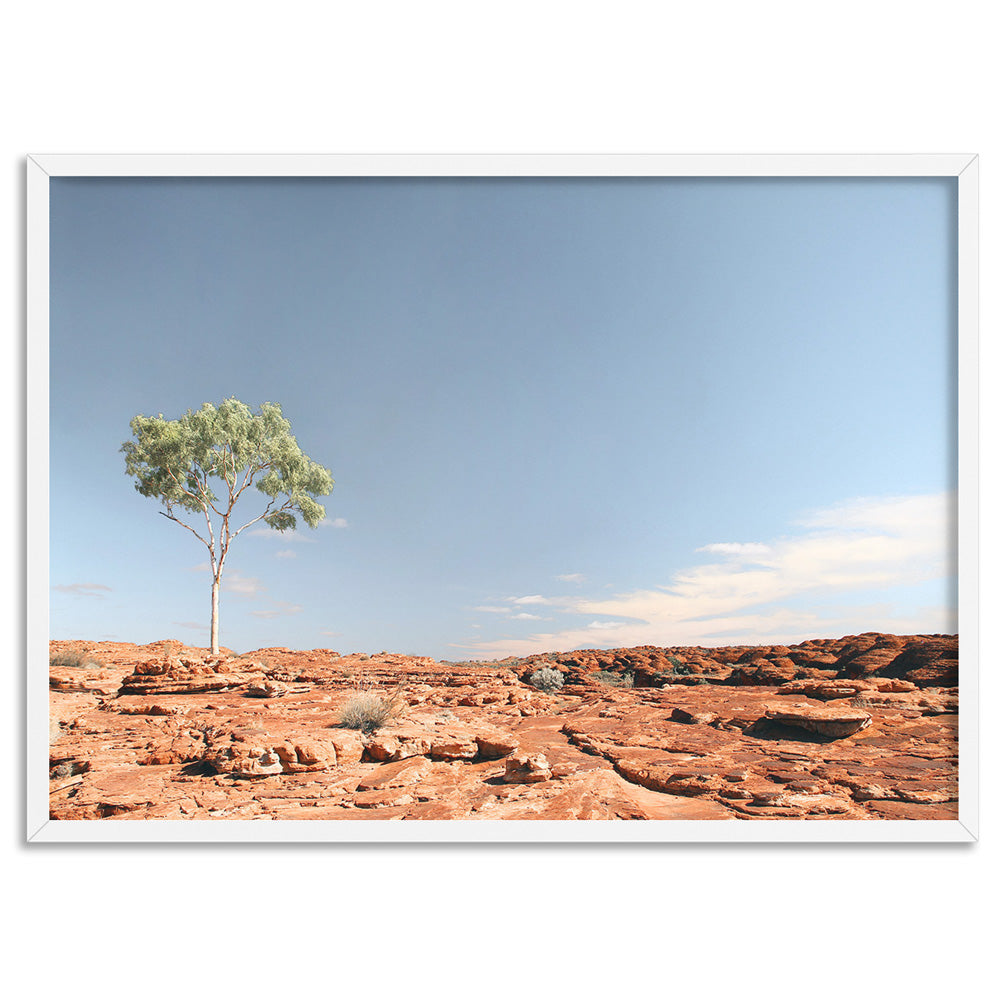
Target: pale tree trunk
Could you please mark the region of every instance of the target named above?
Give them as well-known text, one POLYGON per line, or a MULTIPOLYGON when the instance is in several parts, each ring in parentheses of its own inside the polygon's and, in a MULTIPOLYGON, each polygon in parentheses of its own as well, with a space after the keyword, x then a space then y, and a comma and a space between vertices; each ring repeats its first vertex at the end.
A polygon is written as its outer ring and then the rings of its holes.
POLYGON ((215 655, 219 654, 218 631, 218 615, 220 578, 217 574, 213 579, 212 590, 211 636, 211 653, 215 655))

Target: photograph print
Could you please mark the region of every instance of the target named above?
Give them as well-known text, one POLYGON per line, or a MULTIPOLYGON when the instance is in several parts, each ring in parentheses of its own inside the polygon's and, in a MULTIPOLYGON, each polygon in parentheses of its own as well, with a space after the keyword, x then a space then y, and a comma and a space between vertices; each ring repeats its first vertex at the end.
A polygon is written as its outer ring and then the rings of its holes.
POLYGON ((955 176, 350 175, 48 177, 48 589, 48 835, 143 838, 143 829, 234 829, 233 821, 293 821, 304 837, 452 837, 677 839, 693 828, 749 837, 759 821, 782 821, 804 831, 939 830, 958 822, 959 179, 955 176))

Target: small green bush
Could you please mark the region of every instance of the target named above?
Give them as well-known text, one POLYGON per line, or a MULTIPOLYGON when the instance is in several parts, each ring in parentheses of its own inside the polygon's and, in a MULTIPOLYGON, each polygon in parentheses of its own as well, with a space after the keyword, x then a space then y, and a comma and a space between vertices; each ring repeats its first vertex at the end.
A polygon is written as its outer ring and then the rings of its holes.
POLYGON ((398 714, 400 703, 397 693, 384 695, 368 690, 353 694, 339 712, 337 721, 341 727, 360 730, 365 733, 372 733, 394 719, 398 714))
POLYGON ((621 687, 633 687, 634 681, 634 674, 627 672, 622 673, 606 670, 599 670, 592 676, 599 682, 610 686, 621 687))
POLYGON ((681 669, 665 672, 658 672, 653 675, 653 682, 655 686, 660 687, 672 685, 680 683, 693 684, 701 684, 708 683, 707 677, 695 676, 692 669, 683 664, 681 669), (681 677, 688 678, 686 681, 679 681, 681 677))
POLYGON ((693 672, 692 667, 685 663, 676 656, 670 656, 668 659, 672 667, 672 674, 680 676, 691 675, 693 672))
POLYGON ((535 688, 545 692, 552 692, 559 689, 563 686, 564 680, 562 672, 556 669, 549 667, 541 667, 529 676, 528 681, 535 688))

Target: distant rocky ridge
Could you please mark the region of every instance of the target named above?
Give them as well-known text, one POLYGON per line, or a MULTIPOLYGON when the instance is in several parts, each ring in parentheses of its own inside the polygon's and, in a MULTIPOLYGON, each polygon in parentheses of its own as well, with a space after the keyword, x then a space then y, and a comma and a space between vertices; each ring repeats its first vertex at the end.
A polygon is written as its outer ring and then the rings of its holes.
POLYGON ((568 685, 601 683, 593 677, 599 671, 611 672, 631 680, 633 687, 661 687, 674 684, 780 685, 794 680, 854 679, 872 677, 907 679, 919 688, 955 686, 958 682, 958 636, 941 634, 901 636, 872 632, 838 639, 813 639, 790 646, 782 645, 711 647, 658 647, 652 646, 539 654, 499 661, 526 677, 541 666, 554 665, 565 672, 568 685))
POLYGON ((218 656, 168 640, 151 644, 87 643, 85 656, 68 656, 84 644, 53 641, 50 654, 50 808, 53 819, 455 819, 719 819, 957 819, 958 637, 867 634, 783 646, 638 648, 560 652, 487 663, 441 663, 427 657, 271 648, 240 655, 224 650, 218 656), (358 691, 391 692, 398 698, 398 715, 372 733, 340 726, 340 710, 358 691), (543 667, 558 671, 562 686, 546 693, 531 686, 530 677, 543 667))

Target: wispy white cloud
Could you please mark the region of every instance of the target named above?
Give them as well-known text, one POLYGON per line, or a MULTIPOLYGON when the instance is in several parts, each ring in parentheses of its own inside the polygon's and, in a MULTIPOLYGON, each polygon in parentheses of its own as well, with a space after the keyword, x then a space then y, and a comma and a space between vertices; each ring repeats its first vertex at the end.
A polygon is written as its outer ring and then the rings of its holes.
POLYGON ((112 588, 103 584, 78 582, 78 583, 53 585, 51 589, 61 593, 69 594, 75 596, 94 597, 103 598, 106 592, 111 592, 112 588))
POLYGON ((343 636, 343 632, 330 629, 320 629, 320 634, 325 637, 329 637, 334 638, 343 636))
POLYGON ((314 533, 312 529, 300 525, 297 529, 281 531, 265 526, 252 528, 245 532, 245 536, 252 537, 265 538, 284 544, 316 544, 316 537, 311 537, 314 533))
POLYGON ((294 615, 302 612, 303 608, 299 605, 284 601, 275 601, 274 606, 268 609, 263 609, 250 612, 251 615, 262 619, 272 619, 285 616, 294 615))
POLYGON ((275 553, 275 558, 282 559, 292 559, 297 558, 297 554, 294 550, 288 549, 280 550, 275 553))
POLYGON ((928 529, 946 529, 955 512, 956 496, 952 491, 943 494, 856 498, 809 512, 795 523, 806 528, 863 531, 880 531, 888 528, 902 536, 925 535, 928 529))
MULTIPOLYGON (((262 523, 258 526, 248 529, 245 535, 253 537, 264 538, 279 541, 283 544, 316 544, 315 532, 307 526, 300 522, 295 529, 280 532, 262 523)), ((317 528, 348 528, 348 523, 345 518, 339 517, 334 519, 324 518, 318 523, 317 528)))
POLYGON ((517 611, 518 607, 527 604, 548 604, 546 599, 533 599, 524 600, 508 599, 511 603, 507 605, 484 605, 473 607, 473 611, 507 616, 509 620, 543 620, 541 616, 525 611, 517 611))
POLYGON ((771 551, 770 546, 759 543, 711 543, 694 550, 700 552, 738 557, 746 559, 768 555, 771 551))
POLYGON ((198 622, 176 621, 170 623, 181 628, 195 630, 202 632, 209 632, 209 627, 207 624, 198 622))
POLYGON ((223 572, 222 589, 227 592, 247 597, 256 597, 266 592, 266 588, 262 583, 259 578, 246 576, 236 571, 223 572))
POLYGON ((521 597, 513 597, 506 599, 511 603, 517 605, 545 605, 551 603, 551 599, 545 597, 541 595, 530 595, 521 597))
POLYGON ((710 543, 697 550, 723 559, 675 572, 668 584, 597 599, 527 598, 520 602, 548 604, 567 614, 591 616, 591 623, 513 640, 483 641, 472 647, 483 653, 506 655, 593 646, 598 632, 601 646, 754 644, 874 630, 900 632, 956 632, 955 609, 949 606, 911 608, 893 598, 896 588, 944 579, 953 572, 954 493, 858 499, 808 513, 785 535, 765 542, 710 543), (872 604, 870 591, 885 592, 886 600, 872 604))
POLYGON ((578 573, 571 573, 558 575, 554 578, 564 582, 577 583, 582 583, 585 579, 585 575, 578 573))

